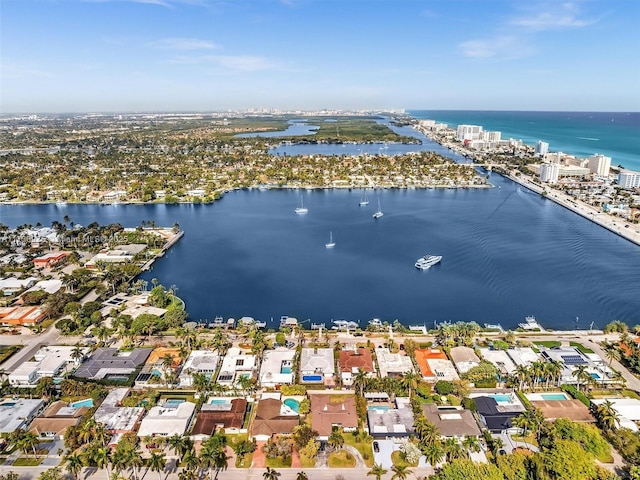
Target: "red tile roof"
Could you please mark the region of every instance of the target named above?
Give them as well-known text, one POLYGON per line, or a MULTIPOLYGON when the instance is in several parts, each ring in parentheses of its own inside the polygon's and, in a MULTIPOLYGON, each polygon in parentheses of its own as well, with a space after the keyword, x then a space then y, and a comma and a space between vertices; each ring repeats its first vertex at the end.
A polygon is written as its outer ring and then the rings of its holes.
POLYGON ((351 350, 341 350, 339 353, 339 364, 342 372, 352 372, 355 367, 362 371, 370 372, 374 371, 371 351, 367 348, 363 347, 359 347, 357 351, 351 350))

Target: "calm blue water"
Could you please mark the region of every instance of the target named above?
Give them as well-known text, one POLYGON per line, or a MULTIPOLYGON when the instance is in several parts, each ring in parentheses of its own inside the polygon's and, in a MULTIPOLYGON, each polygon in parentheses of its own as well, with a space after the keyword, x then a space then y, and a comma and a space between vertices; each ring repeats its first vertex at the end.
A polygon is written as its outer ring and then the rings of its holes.
POLYGON ((438 111, 412 110, 407 112, 415 118, 422 119, 432 119, 455 128, 460 124, 469 124, 482 125, 485 130, 502 131, 502 138, 511 138, 522 139, 526 144, 533 145, 539 140, 549 142, 549 150, 553 152, 560 151, 582 157, 588 157, 595 153, 604 154, 612 158, 612 165, 622 165, 626 168, 640 171, 640 112, 625 113, 583 112, 457 111, 438 111))
POLYGON ((599 327, 616 318, 634 325, 640 323, 640 249, 635 245, 494 173, 490 179, 498 188, 483 190, 381 190, 369 193, 370 206, 358 207, 362 191, 335 190, 297 191, 238 191, 227 194, 221 201, 208 205, 70 205, 62 208, 51 205, 0 206, 0 222, 14 227, 26 222, 48 224, 67 215, 78 224, 119 222, 125 226, 138 226, 144 220, 155 220, 158 225, 172 225, 177 221, 185 231, 184 238, 144 276, 149 280, 155 276, 162 284, 177 286, 193 320, 249 316, 265 321, 285 315, 327 323, 332 319, 360 320, 363 326, 373 317, 415 325, 447 320, 498 323, 513 328, 527 315, 535 315, 544 327, 573 328, 579 316, 579 327, 587 328, 592 321, 599 327), (444 255, 442 262, 425 272, 413 268, 416 259, 426 254, 444 255), (302 192, 309 214, 301 216, 294 213, 302 192), (385 216, 376 222, 372 217, 379 197, 385 216), (337 246, 332 250, 324 247, 331 230, 337 246))
POLYGON ((302 120, 290 120, 288 123, 289 125, 286 130, 281 131, 246 133, 234 135, 234 137, 242 138, 263 137, 268 137, 301 136, 311 135, 315 134, 319 127, 313 125, 309 125, 302 120))

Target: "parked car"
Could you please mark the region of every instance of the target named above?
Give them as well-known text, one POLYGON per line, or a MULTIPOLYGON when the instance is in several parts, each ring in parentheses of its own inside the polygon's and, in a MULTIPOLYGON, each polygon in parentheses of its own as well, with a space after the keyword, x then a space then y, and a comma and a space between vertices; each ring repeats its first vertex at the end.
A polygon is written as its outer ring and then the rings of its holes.
POLYGON ((374 441, 373 444, 373 448, 374 452, 378 453, 379 451, 379 445, 377 441, 374 441))

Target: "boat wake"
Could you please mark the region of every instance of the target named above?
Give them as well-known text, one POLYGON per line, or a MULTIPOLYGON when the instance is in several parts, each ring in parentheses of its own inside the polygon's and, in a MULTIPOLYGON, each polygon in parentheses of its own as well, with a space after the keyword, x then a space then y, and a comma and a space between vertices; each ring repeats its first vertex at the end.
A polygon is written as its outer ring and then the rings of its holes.
POLYGON ((598 141, 601 139, 589 137, 578 137, 576 138, 592 141, 598 141))

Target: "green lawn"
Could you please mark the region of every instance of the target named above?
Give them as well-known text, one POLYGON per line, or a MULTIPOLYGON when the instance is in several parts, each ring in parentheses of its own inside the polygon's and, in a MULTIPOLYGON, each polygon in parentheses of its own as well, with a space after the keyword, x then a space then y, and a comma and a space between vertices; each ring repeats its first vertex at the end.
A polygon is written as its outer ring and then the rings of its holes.
POLYGON ((622 395, 623 395, 626 397, 635 399, 640 400, 640 395, 636 392, 632 390, 628 390, 626 389, 621 391, 622 395))
POLYGON ((328 466, 331 468, 354 468, 356 464, 355 457, 350 453, 345 450, 339 450, 331 453, 328 458, 328 466))
POLYGON ((281 468, 290 468, 292 460, 291 457, 279 457, 272 459, 266 457, 266 466, 276 469, 281 468))
POLYGON ((308 458, 302 454, 300 452, 301 467, 304 468, 315 468, 316 464, 316 458, 308 458))
POLYGON ((592 354, 595 352, 594 351, 586 347, 580 343, 576 342, 570 342, 570 346, 578 348, 582 353, 587 354, 592 354))
POLYGON ((15 466, 38 466, 43 461, 43 457, 20 457, 14 461, 13 464, 15 466))
POLYGON ((250 468, 252 463, 253 457, 253 453, 247 453, 241 457, 237 457, 236 460, 235 464, 236 468, 250 468))
POLYGON ((352 446, 358 450, 362 457, 367 467, 372 467, 374 463, 372 444, 372 439, 369 438, 367 441, 361 442, 356 442, 353 434, 345 434, 344 436, 346 444, 352 446))
POLYGON ((400 451, 397 451, 397 450, 392 453, 391 458, 394 465, 398 466, 417 467, 417 462, 416 464, 412 464, 408 463, 404 457, 404 454, 400 451))
POLYGON ((534 344, 546 347, 549 348, 558 347, 562 346, 560 341, 550 340, 547 341, 537 341, 533 342, 534 344))
POLYGON ((21 346, 15 345, 11 345, 13 346, 0 346, 0 363, 3 363, 5 361, 15 353, 20 350, 21 346))

